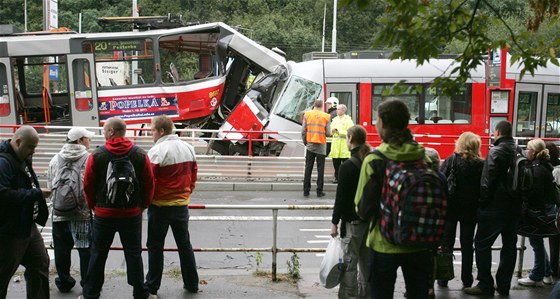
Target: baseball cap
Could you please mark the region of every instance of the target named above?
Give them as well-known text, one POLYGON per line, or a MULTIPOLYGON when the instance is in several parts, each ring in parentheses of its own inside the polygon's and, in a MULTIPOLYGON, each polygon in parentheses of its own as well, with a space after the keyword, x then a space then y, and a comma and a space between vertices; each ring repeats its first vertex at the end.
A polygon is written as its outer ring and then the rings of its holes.
POLYGON ((75 127, 68 131, 67 137, 68 141, 75 141, 83 137, 91 138, 95 135, 94 132, 89 131, 84 128, 80 127, 75 127))

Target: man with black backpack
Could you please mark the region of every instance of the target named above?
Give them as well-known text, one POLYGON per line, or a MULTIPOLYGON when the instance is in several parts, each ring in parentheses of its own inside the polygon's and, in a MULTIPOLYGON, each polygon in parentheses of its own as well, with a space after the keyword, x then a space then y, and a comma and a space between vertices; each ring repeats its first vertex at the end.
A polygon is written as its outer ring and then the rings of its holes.
POLYGON ((499 295, 508 296, 510 290, 512 275, 515 268, 517 236, 516 232, 517 222, 520 216, 521 206, 521 199, 511 191, 512 181, 508 174, 514 159, 521 152, 512 137, 512 125, 507 121, 500 121, 496 126, 494 132, 495 142, 489 152, 483 167, 481 179, 480 201, 477 213, 477 231, 475 237, 475 243, 476 261, 478 272, 477 278, 479 281, 478 285, 464 289, 466 294, 485 296, 493 296, 496 289, 499 295), (501 235, 502 243, 499 266, 496 276, 496 287, 491 273, 492 251, 491 247, 499 235, 501 235))
POLYGON ((383 142, 373 153, 365 157, 363 161, 355 199, 357 213, 362 219, 370 221, 370 230, 366 243, 370 250, 370 276, 371 298, 382 299, 393 298, 397 269, 401 268, 406 284, 407 298, 429 298, 429 284, 433 267, 430 250, 438 245, 443 233, 447 202, 445 181, 430 166, 431 160, 426 155, 424 147, 414 141, 411 132, 407 127, 410 117, 406 104, 398 100, 386 100, 377 107, 377 123, 376 128, 383 142))
POLYGON ((71 252, 74 246, 78 249, 80 260, 81 287, 84 284, 90 257, 91 212, 85 200, 83 193, 83 176, 89 155, 88 149, 94 133, 79 127, 70 129, 67 135, 67 142, 58 153, 51 159, 47 174, 47 187, 53 191, 51 198, 53 229, 52 229, 54 248, 55 264, 58 276, 54 281, 60 292, 65 293, 70 291, 74 286, 76 282, 70 273, 71 259, 71 252))
POLYGON ((120 117, 112 117, 105 121, 103 132, 106 141, 105 145, 98 148, 93 152, 87 162, 84 178, 84 189, 88 206, 94 210, 95 216, 93 223, 92 236, 91 256, 83 292, 83 298, 99 298, 104 280, 105 265, 109 250, 116 232, 118 232, 123 247, 127 265, 127 281, 133 288, 133 298, 156 298, 151 296, 144 284, 141 237, 142 227, 142 211, 150 205, 154 192, 154 178, 148 156, 145 151, 134 145, 126 136, 126 124, 120 117))

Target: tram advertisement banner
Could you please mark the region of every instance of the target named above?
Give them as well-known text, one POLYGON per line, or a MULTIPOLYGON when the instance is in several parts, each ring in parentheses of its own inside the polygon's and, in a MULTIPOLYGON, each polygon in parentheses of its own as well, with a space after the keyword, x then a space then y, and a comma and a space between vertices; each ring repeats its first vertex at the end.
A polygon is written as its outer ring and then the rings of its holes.
POLYGON ((117 97, 99 98, 99 111, 101 122, 113 116, 118 116, 125 120, 128 120, 144 118, 150 118, 159 115, 178 116, 178 103, 176 94, 156 94, 152 95, 142 95, 117 97))

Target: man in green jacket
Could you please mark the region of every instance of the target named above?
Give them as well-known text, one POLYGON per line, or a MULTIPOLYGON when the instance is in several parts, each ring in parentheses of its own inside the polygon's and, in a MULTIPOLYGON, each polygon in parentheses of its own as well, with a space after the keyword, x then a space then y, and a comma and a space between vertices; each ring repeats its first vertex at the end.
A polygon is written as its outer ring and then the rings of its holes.
MULTIPOLYGON (((369 232, 366 243, 370 250, 370 285, 372 298, 393 298, 394 288, 398 268, 401 267, 405 281, 408 299, 421 298, 428 298, 428 286, 432 268, 430 251, 426 248, 410 247, 393 244, 382 235, 379 228, 379 221, 375 212, 369 226, 376 226, 369 232)), ((423 158, 430 162, 426 156, 424 147, 413 141, 411 131, 407 128, 410 115, 406 105, 398 100, 386 100, 379 105, 377 111, 377 130, 383 142, 377 149, 389 159, 399 161, 414 161, 423 158)), ((377 175, 371 165, 371 160, 383 158, 375 154, 370 154, 363 161, 355 199, 356 208, 359 215, 364 215, 364 206, 359 206, 362 200, 374 200, 371 195, 375 194, 379 197, 381 187, 377 182, 377 175), (372 184, 367 184, 371 180, 372 184)))

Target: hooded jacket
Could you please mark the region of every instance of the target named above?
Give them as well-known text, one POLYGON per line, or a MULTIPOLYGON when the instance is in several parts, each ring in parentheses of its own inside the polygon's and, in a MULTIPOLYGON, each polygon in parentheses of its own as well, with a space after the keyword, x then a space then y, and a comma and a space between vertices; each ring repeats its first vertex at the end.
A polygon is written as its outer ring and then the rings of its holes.
POLYGON ((48 209, 44 198, 42 192, 37 186, 40 186, 33 168, 31 159, 21 161, 10 145, 10 140, 0 142, 0 152, 7 154, 10 158, 0 155, 0 237, 19 238, 25 238, 30 236, 31 229, 34 222, 42 226, 45 226, 48 216, 48 209), (38 202, 39 212, 37 218, 33 219, 34 202, 38 202), (25 172, 25 166, 27 166, 31 177, 25 172), (33 184, 38 188, 33 188, 33 184))
MULTIPOLYGON (((61 160, 76 163, 85 156, 89 154, 85 146, 80 144, 73 144, 67 143, 62 148, 60 152, 51 159, 47 173, 47 186, 50 190, 55 184, 55 178, 57 178, 60 170, 61 160)), ((90 210, 85 201, 85 197, 79 198, 84 201, 79 205, 73 216, 58 216, 53 214, 53 222, 76 220, 86 220, 90 219, 90 210)), ((79 185, 82 189, 80 193, 83 194, 83 180, 87 158, 84 159, 81 169, 80 178, 82 179, 82 183, 79 185)), ((52 195, 51 200, 52 202, 52 195)))
POLYGON ((331 132, 335 129, 337 129, 337 133, 332 133, 332 141, 331 150, 329 156, 332 158, 350 158, 351 155, 346 142, 347 130, 354 125, 351 117, 345 114, 345 115, 335 117, 331 122, 331 127, 330 125, 331 132))
MULTIPOLYGON (((382 253, 393 254, 417 252, 427 250, 427 248, 410 247, 391 243, 382 234, 379 229, 378 220, 374 217, 369 224, 376 226, 369 231, 366 242, 366 246, 373 250, 382 253)), ((397 161, 413 161, 418 160, 424 157, 429 164, 431 161, 425 154, 425 148, 416 143, 406 143, 399 147, 395 147, 384 142, 376 149, 389 159, 397 161)), ((356 211, 359 211, 360 202, 366 185, 372 178, 374 174, 374 170, 370 162, 375 159, 383 159, 375 154, 368 154, 363 161, 356 193, 355 198, 356 211)))
MULTIPOLYGON (((145 151, 140 148, 131 157, 131 161, 135 169, 139 169, 142 171, 136 171, 136 175, 141 189, 139 193, 143 198, 140 199, 141 205, 137 207, 123 209, 102 207, 97 206, 97 199, 104 195, 102 194, 106 176, 106 171, 109 161, 106 153, 98 147, 91 155, 87 162, 84 177, 84 189, 86 200, 90 209, 93 209, 96 217, 109 218, 128 218, 140 215, 143 209, 147 208, 151 203, 154 193, 154 178, 149 159, 145 151)), ((113 138, 106 141, 105 146, 114 156, 122 156, 127 154, 133 146, 132 142, 126 138, 123 137, 119 138, 113 138)))

